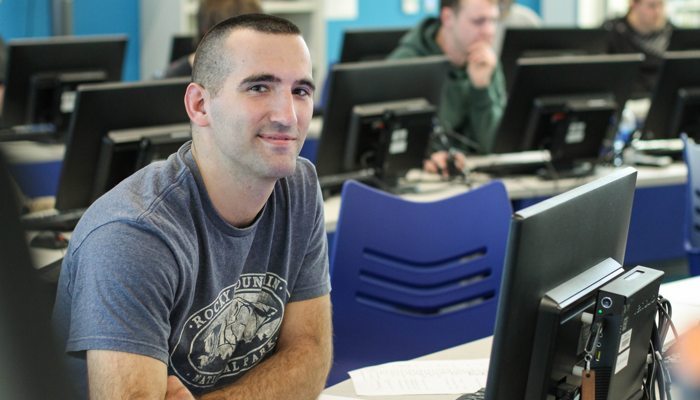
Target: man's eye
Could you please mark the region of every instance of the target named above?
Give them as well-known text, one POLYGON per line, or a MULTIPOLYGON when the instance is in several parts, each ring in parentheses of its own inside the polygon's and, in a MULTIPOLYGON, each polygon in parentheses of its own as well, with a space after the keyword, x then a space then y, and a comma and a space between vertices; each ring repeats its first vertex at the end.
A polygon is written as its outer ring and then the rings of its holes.
POLYGON ((264 92, 268 91, 268 88, 262 85, 257 85, 250 87, 249 91, 250 90, 255 91, 264 92))
POLYGON ((301 89, 295 89, 294 94, 300 95, 303 96, 307 96, 310 94, 308 90, 307 89, 303 89, 299 88, 301 89))

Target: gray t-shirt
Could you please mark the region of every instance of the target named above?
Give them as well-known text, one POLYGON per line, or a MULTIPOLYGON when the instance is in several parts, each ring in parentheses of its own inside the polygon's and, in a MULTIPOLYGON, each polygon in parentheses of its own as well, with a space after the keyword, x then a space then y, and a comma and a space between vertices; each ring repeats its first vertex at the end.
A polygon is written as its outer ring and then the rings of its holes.
POLYGON ((85 351, 93 349, 121 351, 149 356, 167 363, 169 375, 176 375, 196 395, 235 381, 274 351, 285 307, 288 302, 307 300, 329 293, 330 285, 322 199, 314 167, 305 159, 298 159, 295 174, 277 182, 269 199, 252 226, 242 229, 231 227, 216 211, 207 193, 188 143, 166 161, 145 168, 96 201, 83 217, 72 235, 61 273, 54 315, 58 339, 72 357, 67 358, 86 394, 85 351))

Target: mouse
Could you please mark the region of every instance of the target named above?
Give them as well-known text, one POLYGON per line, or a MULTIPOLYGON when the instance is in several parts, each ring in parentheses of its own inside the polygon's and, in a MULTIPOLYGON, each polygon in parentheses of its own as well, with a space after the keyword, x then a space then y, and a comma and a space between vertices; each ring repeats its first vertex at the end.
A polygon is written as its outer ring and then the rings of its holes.
POLYGON ((69 242, 60 232, 54 231, 40 231, 30 242, 30 247, 38 248, 51 249, 64 249, 68 247, 69 242))

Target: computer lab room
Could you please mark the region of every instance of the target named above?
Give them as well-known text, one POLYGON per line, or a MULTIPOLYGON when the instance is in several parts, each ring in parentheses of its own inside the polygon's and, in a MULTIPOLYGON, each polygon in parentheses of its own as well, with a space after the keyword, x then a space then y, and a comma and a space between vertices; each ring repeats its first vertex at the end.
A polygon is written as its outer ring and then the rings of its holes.
POLYGON ((700 0, 1 0, 0 5, 0 385, 3 399, 316 400, 700 400, 700 0))

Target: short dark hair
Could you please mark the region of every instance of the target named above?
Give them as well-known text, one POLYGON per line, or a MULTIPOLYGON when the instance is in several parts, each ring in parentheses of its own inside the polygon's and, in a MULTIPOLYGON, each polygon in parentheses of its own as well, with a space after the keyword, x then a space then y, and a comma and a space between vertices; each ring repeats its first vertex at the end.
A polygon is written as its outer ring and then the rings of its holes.
POLYGON ((198 29, 194 44, 195 48, 200 43, 204 35, 215 25, 222 20, 244 14, 255 13, 262 13, 263 10, 259 0, 200 0, 199 9, 197 13, 197 23, 198 29))
POLYGON ((285 19, 271 15, 254 13, 241 15, 227 19, 218 23, 206 33, 197 49, 193 66, 192 81, 207 89, 213 97, 217 95, 226 80, 231 73, 233 66, 231 58, 227 57, 226 41, 232 32, 239 29, 247 29, 265 33, 284 35, 302 35, 301 30, 293 23, 285 19))
MULTIPOLYGON (((458 12, 460 8, 461 4, 461 0, 440 0, 440 9, 447 7, 451 8, 454 12, 458 12)), ((497 3, 497 0, 488 0, 492 3, 497 3)))

